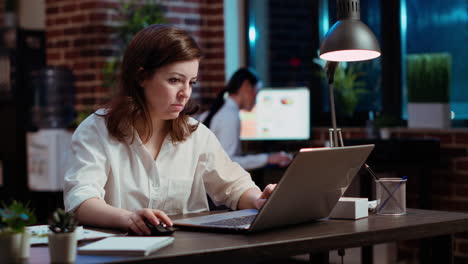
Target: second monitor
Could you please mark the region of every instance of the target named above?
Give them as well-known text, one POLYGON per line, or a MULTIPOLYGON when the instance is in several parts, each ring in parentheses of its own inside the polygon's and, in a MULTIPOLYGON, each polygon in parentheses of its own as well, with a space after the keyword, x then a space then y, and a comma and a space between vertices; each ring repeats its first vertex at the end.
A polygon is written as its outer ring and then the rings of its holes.
POLYGON ((310 93, 307 87, 297 87, 293 88, 263 88, 257 93, 256 104, 252 111, 248 112, 243 110, 240 112, 241 128, 241 134, 240 136, 242 140, 308 140, 310 137, 310 93))

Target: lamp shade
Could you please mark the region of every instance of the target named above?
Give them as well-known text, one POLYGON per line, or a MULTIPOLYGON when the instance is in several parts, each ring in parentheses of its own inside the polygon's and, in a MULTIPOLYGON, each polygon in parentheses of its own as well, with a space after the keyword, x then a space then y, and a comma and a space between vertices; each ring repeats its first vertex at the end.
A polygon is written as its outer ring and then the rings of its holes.
POLYGON ((359 61, 373 59, 380 56, 380 48, 377 40, 375 36, 368 26, 363 23, 360 19, 359 2, 358 0, 337 0, 338 20, 327 33, 322 42, 320 49, 320 58, 329 61, 359 61))

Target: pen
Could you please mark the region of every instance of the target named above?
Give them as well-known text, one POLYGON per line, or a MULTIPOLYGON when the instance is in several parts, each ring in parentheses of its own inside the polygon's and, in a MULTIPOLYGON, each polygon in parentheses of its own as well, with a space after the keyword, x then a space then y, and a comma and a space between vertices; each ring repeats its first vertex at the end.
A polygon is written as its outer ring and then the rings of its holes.
POLYGON ((389 194, 389 198, 392 198, 396 203, 399 208, 403 211, 403 209, 400 205, 396 199, 392 194, 392 193, 387 187, 387 186, 380 181, 374 172, 370 167, 370 166, 365 163, 364 164, 365 167, 372 176, 376 182, 377 183, 379 183, 382 188, 389 194))

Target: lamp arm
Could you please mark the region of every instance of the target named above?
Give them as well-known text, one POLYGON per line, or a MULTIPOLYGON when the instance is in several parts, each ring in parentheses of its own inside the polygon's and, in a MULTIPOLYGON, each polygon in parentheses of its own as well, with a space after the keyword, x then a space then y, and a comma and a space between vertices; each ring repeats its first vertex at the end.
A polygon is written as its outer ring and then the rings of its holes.
POLYGON ((333 61, 327 61, 325 68, 328 80, 328 84, 332 84, 334 81, 334 75, 339 62, 333 61))
POLYGON ((338 134, 336 118, 334 99, 334 87, 333 89, 334 75, 335 71, 338 65, 338 62, 330 61, 328 61, 325 67, 326 72, 328 80, 329 91, 330 105, 332 124, 332 128, 333 128, 330 139, 331 147, 334 147, 339 146, 338 139, 338 134))

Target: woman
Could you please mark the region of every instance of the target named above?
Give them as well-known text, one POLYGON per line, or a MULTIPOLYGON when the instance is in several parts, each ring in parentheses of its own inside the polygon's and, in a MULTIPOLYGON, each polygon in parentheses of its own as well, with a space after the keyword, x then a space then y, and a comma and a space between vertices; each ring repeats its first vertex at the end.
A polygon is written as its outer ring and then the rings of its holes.
POLYGON ((266 153, 246 155, 242 154, 240 138, 240 126, 239 111, 244 110, 251 111, 255 104, 257 92, 261 87, 261 83, 252 69, 246 68, 241 68, 234 73, 228 83, 225 89, 220 92, 208 112, 203 113, 200 117, 203 122, 216 136, 232 160, 240 164, 244 169, 248 170, 260 168, 269 164, 284 167, 290 163, 292 157, 284 152, 280 152, 268 154, 266 153), (225 99, 225 92, 229 95, 225 99))
POLYGON ((120 92, 106 108, 97 111, 80 124, 73 136, 70 166, 65 176, 64 199, 66 210, 75 212, 77 218, 82 224, 133 231, 138 234, 150 234, 144 221, 148 221, 155 225, 162 223, 173 226, 168 215, 204 211, 208 210, 207 192, 216 204, 225 204, 232 209, 260 208, 275 186, 270 184, 262 193, 251 179, 250 175, 228 157, 214 135, 204 126, 188 116, 191 112, 188 103, 193 87, 197 80, 201 51, 194 39, 184 30, 164 25, 152 25, 142 30, 134 36, 124 55, 120 75, 120 92))

